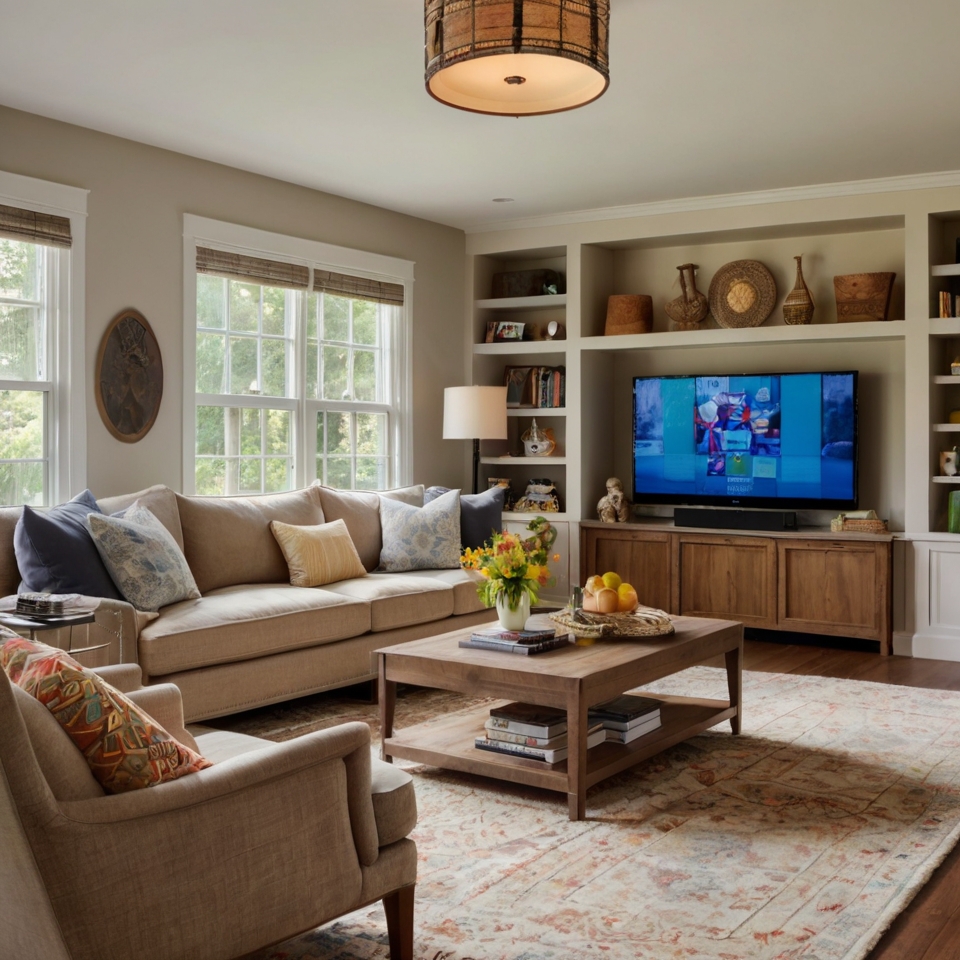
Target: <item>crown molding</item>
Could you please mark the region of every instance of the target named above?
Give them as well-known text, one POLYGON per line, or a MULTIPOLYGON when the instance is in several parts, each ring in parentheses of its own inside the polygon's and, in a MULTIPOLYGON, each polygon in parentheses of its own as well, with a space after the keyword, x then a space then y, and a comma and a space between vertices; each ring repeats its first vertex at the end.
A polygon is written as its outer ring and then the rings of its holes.
POLYGON ((589 209, 539 217, 521 218, 467 226, 464 231, 468 235, 529 228, 552 227, 598 221, 626 219, 771 203, 824 199, 862 195, 960 186, 960 170, 932 173, 771 189, 771 190, 693 197, 621 206, 589 209))

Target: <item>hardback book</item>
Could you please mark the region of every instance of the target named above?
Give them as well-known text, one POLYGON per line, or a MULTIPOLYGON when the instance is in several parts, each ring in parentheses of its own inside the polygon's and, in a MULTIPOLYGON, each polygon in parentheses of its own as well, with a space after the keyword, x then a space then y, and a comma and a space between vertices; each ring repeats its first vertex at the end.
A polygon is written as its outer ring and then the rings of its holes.
POLYGON ((463 648, 486 649, 523 655, 531 655, 568 646, 570 642, 570 636, 565 634, 558 637, 553 637, 533 643, 522 641, 501 640, 472 637, 459 640, 458 645, 463 648))
MULTIPOLYGON (((475 748, 499 753, 519 756, 552 764, 557 763, 567 758, 569 749, 567 746, 556 749, 548 749, 523 745, 490 739, 486 737, 476 737, 475 742, 475 748)), ((587 736, 587 748, 589 749, 605 741, 606 733, 602 728, 587 736)))
POLYGON ((630 728, 625 730, 604 727, 606 740, 619 743, 626 744, 657 729, 661 726, 661 719, 658 715, 650 719, 644 720, 630 728))
POLYGON ((656 699, 629 694, 624 694, 610 701, 589 708, 589 717, 605 721, 609 720, 628 724, 654 715, 659 716, 661 701, 656 699))
POLYGON ((490 709, 490 719, 488 723, 495 728, 542 738, 551 738, 566 732, 567 728, 566 712, 558 709, 517 702, 490 709))
POLYGON ((537 643, 554 638, 557 630, 553 628, 515 631, 506 630, 499 626, 492 626, 487 628, 479 628, 471 632, 471 639, 506 641, 514 643, 537 643))
MULTIPOLYGON (((557 749, 567 746, 567 732, 554 737, 548 738, 534 737, 501 729, 486 721, 485 726, 487 739, 492 740, 523 745, 543 749, 557 749)), ((588 732, 589 736, 603 729, 602 724, 598 723, 589 727, 588 732)))

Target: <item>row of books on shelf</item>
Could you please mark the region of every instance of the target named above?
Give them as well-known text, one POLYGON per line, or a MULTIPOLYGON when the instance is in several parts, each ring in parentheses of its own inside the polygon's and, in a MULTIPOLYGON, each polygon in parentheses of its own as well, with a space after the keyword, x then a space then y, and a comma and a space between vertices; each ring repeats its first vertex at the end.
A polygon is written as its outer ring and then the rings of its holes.
POLYGON ((940 291, 939 296, 939 318, 960 317, 960 294, 955 295, 948 291, 940 291))
MULTIPOLYGON (((484 725, 485 733, 475 739, 475 748, 503 754, 515 755, 552 764, 566 759, 568 755, 567 721, 565 712, 558 709, 516 702, 490 709, 490 716, 484 725)), ((588 710, 587 750, 605 742, 627 744, 661 727, 660 701, 654 698, 626 694, 588 710)))
POLYGON ((532 366, 530 367, 507 367, 505 371, 505 383, 507 387, 507 407, 565 408, 565 367, 532 366))
POLYGON ((558 633, 555 628, 548 627, 516 631, 506 630, 497 625, 489 627, 475 629, 469 638, 461 639, 458 646, 465 648, 484 649, 524 655, 531 655, 568 646, 573 638, 565 631, 558 633))

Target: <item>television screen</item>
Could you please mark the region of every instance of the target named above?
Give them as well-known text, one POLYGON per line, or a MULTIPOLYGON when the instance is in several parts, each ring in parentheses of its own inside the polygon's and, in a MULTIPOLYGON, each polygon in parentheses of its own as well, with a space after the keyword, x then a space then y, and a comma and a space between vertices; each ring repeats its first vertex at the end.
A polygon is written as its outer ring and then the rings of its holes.
POLYGON ((634 497, 636 502, 739 506, 850 509, 857 503, 857 372, 704 376, 635 377, 633 391, 634 497))

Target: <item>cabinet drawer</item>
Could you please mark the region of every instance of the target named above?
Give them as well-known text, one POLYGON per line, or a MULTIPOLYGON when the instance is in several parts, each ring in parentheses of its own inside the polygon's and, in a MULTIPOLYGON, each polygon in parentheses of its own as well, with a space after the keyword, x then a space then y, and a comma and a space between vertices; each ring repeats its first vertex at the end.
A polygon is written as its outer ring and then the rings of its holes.
POLYGON ((618 573, 624 581, 634 585, 641 604, 659 608, 672 613, 678 613, 674 586, 677 576, 672 536, 664 533, 639 535, 634 531, 613 528, 606 530, 587 529, 583 531, 581 558, 581 585, 590 575, 613 571, 618 573))

